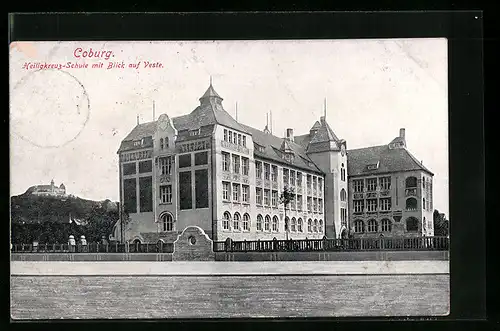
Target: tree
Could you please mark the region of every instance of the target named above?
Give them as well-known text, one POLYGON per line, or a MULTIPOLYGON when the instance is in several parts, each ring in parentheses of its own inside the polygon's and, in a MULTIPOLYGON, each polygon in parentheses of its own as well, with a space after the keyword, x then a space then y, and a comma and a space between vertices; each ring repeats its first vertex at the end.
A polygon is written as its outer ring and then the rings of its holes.
POLYGON ((433 213, 434 231, 434 235, 437 236, 448 236, 449 234, 449 220, 447 220, 445 215, 444 213, 440 213, 436 208, 433 213))
POLYGON ((286 186, 285 186, 281 194, 280 199, 280 204, 284 204, 284 210, 285 228, 286 238, 288 241, 289 233, 289 225, 287 222, 287 218, 286 213, 287 207, 295 198, 295 196, 294 189, 290 187, 286 186))

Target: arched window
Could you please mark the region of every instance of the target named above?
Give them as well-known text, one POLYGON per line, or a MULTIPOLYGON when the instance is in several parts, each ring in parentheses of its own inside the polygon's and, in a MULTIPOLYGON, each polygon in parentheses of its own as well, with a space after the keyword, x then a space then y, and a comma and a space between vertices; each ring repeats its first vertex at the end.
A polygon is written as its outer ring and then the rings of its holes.
POLYGON ((408 177, 406 180, 405 185, 406 183, 406 188, 413 188, 417 187, 417 178, 415 177, 408 177))
POLYGON ((261 231, 263 230, 262 223, 263 219, 262 215, 258 214, 260 215, 257 215, 257 219, 256 224, 257 231, 261 231))
POLYGON ((320 218, 318 225, 318 231, 321 233, 323 233, 323 222, 320 218))
POLYGON ((225 212, 223 216, 223 230, 229 230, 230 226, 230 224, 231 216, 229 212, 225 212))
POLYGON ((346 171, 344 167, 344 163, 342 163, 341 174, 341 181, 346 181, 346 171))
POLYGON ((238 230, 239 232, 240 228, 240 218, 241 220, 240 214, 236 212, 233 216, 233 230, 238 230))
POLYGON ((308 219, 308 224, 307 222, 308 227, 307 231, 310 232, 312 232, 312 219, 308 219))
POLYGON ((272 231, 274 232, 278 232, 279 226, 279 221, 277 216, 274 216, 272 220, 272 231))
POLYGON ((167 213, 161 215, 161 223, 162 231, 164 232, 173 231, 173 218, 171 214, 167 213))
POLYGON ((299 217, 298 222, 297 228, 298 232, 303 232, 303 221, 301 217, 300 219, 299 217))
POLYGON ((295 217, 294 216, 291 220, 291 230, 292 232, 296 232, 297 230, 297 221, 295 217))
POLYGON ((377 232, 378 228, 378 225, 375 219, 370 219, 367 224, 367 232, 377 232))
POLYGON ((381 231, 384 232, 391 232, 392 230, 392 222, 388 219, 382 219, 381 222, 381 231))
POLYGON ((406 228, 407 232, 418 232, 418 219, 414 217, 408 217, 410 218, 406 219, 406 228))
POLYGON ((362 220, 358 220, 354 221, 354 232, 359 233, 363 233, 364 231, 364 224, 362 220))
POLYGON ((345 189, 342 189, 340 193, 341 201, 346 201, 347 199, 347 195, 345 189))
POLYGON ((270 223, 271 219, 269 215, 267 215, 265 216, 264 229, 266 231, 270 231, 270 223))
POLYGON ((417 200, 415 198, 411 197, 411 198, 406 199, 406 210, 413 211, 417 210, 417 200))
POLYGON ((318 228, 317 230, 318 225, 318 221, 319 220, 315 219, 313 225, 313 232, 318 232, 318 228))
POLYGON ((163 150, 164 148, 164 142, 163 138, 160 138, 160 149, 163 150))
POLYGON ((250 229, 250 217, 248 213, 245 213, 243 216, 243 231, 249 231, 250 229))
POLYGON ((165 148, 169 148, 169 138, 167 137, 166 136, 164 142, 165 140, 165 148))

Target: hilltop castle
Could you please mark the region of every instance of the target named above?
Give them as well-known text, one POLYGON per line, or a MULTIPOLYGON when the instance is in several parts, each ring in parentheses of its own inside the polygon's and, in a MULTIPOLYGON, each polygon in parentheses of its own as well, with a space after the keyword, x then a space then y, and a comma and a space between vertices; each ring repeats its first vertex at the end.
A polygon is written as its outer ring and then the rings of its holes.
POLYGON ((66 195, 66 189, 64 184, 62 182, 59 187, 55 186, 54 181, 53 179, 50 184, 51 185, 36 185, 29 188, 25 193, 40 196, 44 196, 65 197, 66 195))

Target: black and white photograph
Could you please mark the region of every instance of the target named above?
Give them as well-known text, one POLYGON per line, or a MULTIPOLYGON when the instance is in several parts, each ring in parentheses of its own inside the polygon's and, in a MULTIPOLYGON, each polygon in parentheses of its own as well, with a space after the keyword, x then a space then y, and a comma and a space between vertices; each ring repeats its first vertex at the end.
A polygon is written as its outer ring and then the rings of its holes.
POLYGON ((10 313, 13 320, 232 318, 376 317, 447 316, 450 312, 450 250, 448 92, 448 40, 444 38, 377 38, 369 39, 252 40, 20 41, 9 45, 10 125, 10 269, 10 313))

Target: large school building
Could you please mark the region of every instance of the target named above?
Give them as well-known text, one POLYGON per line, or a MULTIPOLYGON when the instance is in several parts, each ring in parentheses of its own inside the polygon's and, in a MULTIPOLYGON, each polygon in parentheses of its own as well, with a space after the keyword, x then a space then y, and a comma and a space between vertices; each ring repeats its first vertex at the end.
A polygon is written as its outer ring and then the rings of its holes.
POLYGON ((238 122, 224 110, 221 99, 211 84, 200 100, 200 105, 188 114, 172 118, 162 113, 156 121, 138 124, 123 140, 119 149, 119 170, 121 219, 114 227, 113 237, 118 240, 146 243, 173 242, 181 231, 190 225, 200 226, 212 240, 250 240, 283 239, 344 238, 350 236, 433 236, 432 213, 432 173, 407 150, 404 128, 390 144, 347 151, 346 141, 338 138, 323 117, 313 123, 308 133, 295 136, 292 128, 288 129, 285 137, 274 136, 267 126, 261 131, 238 122))

